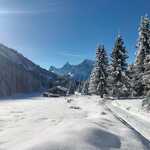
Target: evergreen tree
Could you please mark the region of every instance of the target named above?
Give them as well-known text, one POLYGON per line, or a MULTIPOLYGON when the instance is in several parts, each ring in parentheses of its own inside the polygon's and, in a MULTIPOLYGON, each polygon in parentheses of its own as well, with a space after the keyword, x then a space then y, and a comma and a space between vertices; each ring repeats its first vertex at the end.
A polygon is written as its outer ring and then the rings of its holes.
POLYGON ((103 96, 106 92, 106 84, 108 75, 107 72, 108 63, 108 59, 104 46, 98 46, 98 48, 96 50, 96 59, 95 66, 91 74, 91 76, 89 86, 89 93, 92 94, 96 94, 101 95, 102 98, 103 96))
POLYGON ((87 79, 85 82, 84 80, 82 91, 82 95, 88 95, 88 93, 89 81, 87 79))
POLYGON ((101 97, 102 99, 105 93, 106 95, 106 80, 105 76, 102 75, 100 78, 100 80, 97 87, 97 91, 98 95, 102 96, 101 97))
POLYGON ((137 52, 136 59, 134 67, 135 72, 133 78, 132 82, 133 86, 134 95, 137 96, 141 96, 146 95, 147 91, 148 93, 149 85, 149 78, 147 81, 148 74, 147 76, 150 66, 149 68, 150 56, 150 20, 146 14, 144 17, 141 17, 141 21, 139 29, 139 35, 137 47, 137 52))
POLYGON ((78 86, 76 91, 79 93, 83 93, 82 92, 84 81, 79 81, 78 86))
POLYGON ((113 49, 111 57, 112 57, 111 72, 111 77, 112 91, 112 95, 114 96, 118 96, 119 98, 121 94, 126 86, 124 85, 126 85, 125 81, 127 68, 128 67, 127 60, 128 56, 127 55, 127 51, 125 47, 124 48, 124 43, 122 38, 119 34, 118 36, 115 43, 114 49, 113 49))
POLYGON ((92 71, 90 76, 89 89, 88 88, 89 94, 96 94, 97 82, 99 81, 96 81, 96 68, 94 67, 92 71))
POLYGON ((127 74, 128 79, 130 83, 129 88, 129 95, 133 97, 134 95, 135 97, 135 88, 134 84, 133 79, 135 79, 135 69, 134 64, 130 64, 128 67, 127 74))
POLYGON ((141 17, 141 23, 139 29, 139 37, 137 47, 138 51, 137 49, 136 64, 136 65, 138 69, 139 72, 142 72, 140 71, 144 72, 145 68, 144 69, 144 64, 146 60, 146 56, 150 54, 150 21, 147 15, 144 16, 146 17, 141 17))

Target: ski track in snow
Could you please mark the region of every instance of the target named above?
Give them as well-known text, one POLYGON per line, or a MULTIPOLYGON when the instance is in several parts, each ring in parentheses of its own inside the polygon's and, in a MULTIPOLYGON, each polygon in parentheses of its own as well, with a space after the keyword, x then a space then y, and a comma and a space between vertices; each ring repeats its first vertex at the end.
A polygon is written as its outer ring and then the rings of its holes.
POLYGON ((136 133, 114 117, 103 105, 100 101, 100 98, 96 96, 73 96, 66 98, 63 97, 59 98, 49 98, 37 97, 20 100, 0 101, 0 150, 115 150, 119 149, 124 150, 146 150, 150 149, 145 146, 143 141, 136 133), (67 103, 67 99, 72 99, 71 103, 67 103))

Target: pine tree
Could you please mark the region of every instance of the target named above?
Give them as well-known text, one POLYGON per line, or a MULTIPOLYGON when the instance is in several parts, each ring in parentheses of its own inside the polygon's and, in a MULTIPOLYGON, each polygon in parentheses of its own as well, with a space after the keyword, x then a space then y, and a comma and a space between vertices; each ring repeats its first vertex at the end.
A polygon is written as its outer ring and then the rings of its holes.
POLYGON ((79 93, 83 93, 82 92, 84 81, 79 81, 78 86, 76 91, 79 93))
POLYGON ((88 95, 88 93, 89 81, 87 80, 85 81, 84 81, 82 90, 81 94, 82 92, 82 95, 88 95))
POLYGON ((142 72, 140 71, 144 72, 145 68, 144 69, 144 64, 146 60, 146 56, 150 54, 150 21, 147 15, 144 16, 146 17, 141 17, 141 23, 139 29, 139 37, 137 46, 137 50, 136 63, 135 63, 137 67, 139 72, 142 72))
POLYGON ((105 76, 102 75, 100 78, 100 80, 97 87, 97 92, 99 96, 100 94, 101 98, 103 98, 104 94, 108 93, 106 91, 106 81, 105 76))
POLYGON ((97 94, 101 96, 102 98, 103 96, 106 92, 106 84, 108 75, 107 72, 108 63, 108 59, 104 46, 98 46, 98 48, 96 50, 96 59, 95 66, 91 74, 91 76, 89 86, 89 93, 93 94, 97 94))
POLYGON ((96 81, 96 68, 94 67, 91 73, 90 77, 89 88, 88 87, 89 94, 96 94, 97 82, 99 81, 96 81))
POLYGON ((130 83, 129 88, 129 94, 131 97, 135 96, 135 89, 134 91, 135 85, 134 87, 135 83, 134 84, 133 80, 135 77, 135 69, 134 64, 130 64, 128 67, 127 74, 128 79, 130 83))
POLYGON ((119 98, 121 94, 123 91, 123 87, 124 89, 126 84, 125 82, 127 67, 128 67, 127 60, 128 57, 126 48, 124 46, 124 42, 121 36, 119 34, 116 40, 114 48, 112 52, 111 59, 112 57, 111 72, 111 77, 112 91, 112 95, 114 96, 118 96, 119 98))
POLYGON ((135 73, 132 80, 134 95, 137 96, 141 96, 146 95, 147 91, 148 93, 149 85, 149 78, 147 81, 147 76, 149 68, 150 56, 150 20, 146 14, 144 17, 141 17, 141 21, 139 29, 139 35, 137 47, 137 52, 136 59, 134 67, 135 73))

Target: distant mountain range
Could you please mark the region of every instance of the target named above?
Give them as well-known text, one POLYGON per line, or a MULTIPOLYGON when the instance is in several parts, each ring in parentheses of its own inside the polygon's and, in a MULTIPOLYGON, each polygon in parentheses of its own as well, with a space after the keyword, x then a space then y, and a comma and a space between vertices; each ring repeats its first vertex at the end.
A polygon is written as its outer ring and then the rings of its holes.
POLYGON ((87 60, 85 60, 81 63, 77 65, 72 65, 68 62, 61 68, 57 68, 53 66, 50 67, 49 71, 50 71, 57 74, 58 75, 63 75, 61 76, 68 75, 74 79, 78 81, 80 81, 87 80, 89 77, 94 65, 94 61, 86 59, 87 60))
POLYGON ((49 82, 55 80, 57 77, 57 75, 42 68, 23 56, 23 55, 19 53, 15 50, 9 48, 1 44, 0 45, 0 96, 7 96, 12 95, 17 93, 28 92, 36 91, 42 89, 47 88, 49 82))
POLYGON ((60 85, 69 88, 73 78, 74 80, 80 81, 88 79, 90 74, 93 67, 94 62, 91 60, 84 60, 81 64, 77 65, 71 65, 67 63, 61 68, 50 67, 50 71, 46 70, 35 64, 30 60, 25 57, 21 54, 16 51, 16 50, 9 48, 6 46, 2 44, 0 44, 0 96, 8 96, 13 95, 17 93, 25 93, 37 91, 41 90, 46 89, 51 86, 53 86, 60 85), (69 78, 67 77, 65 76, 69 76, 69 78))

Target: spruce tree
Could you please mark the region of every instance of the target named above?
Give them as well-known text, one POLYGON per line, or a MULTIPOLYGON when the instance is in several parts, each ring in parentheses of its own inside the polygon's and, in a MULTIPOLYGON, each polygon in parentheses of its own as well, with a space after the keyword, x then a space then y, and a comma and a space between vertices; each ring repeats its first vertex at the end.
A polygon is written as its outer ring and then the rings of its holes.
POLYGON ((81 94, 84 95, 88 95, 88 93, 89 81, 87 80, 85 81, 84 81, 82 90, 81 94))
POLYGON ((96 78, 96 70, 95 65, 91 73, 90 78, 88 92, 89 90, 89 94, 96 94, 97 83, 96 78))
POLYGON ((103 98, 104 94, 108 93, 106 91, 106 80, 105 76, 101 75, 100 80, 97 87, 97 92, 99 96, 100 94, 101 98, 103 98))
POLYGON ((133 77, 133 82, 132 80, 133 87, 133 91, 135 96, 141 96, 146 95, 147 92, 149 88, 149 80, 145 80, 147 79, 147 74, 150 67, 149 68, 150 56, 150 20, 146 14, 144 17, 141 17, 141 21, 139 29, 139 35, 137 47, 137 52, 136 59, 134 67, 135 73, 133 77))
POLYGON ((125 78, 128 65, 127 63, 127 59, 128 57, 126 48, 124 46, 124 42, 121 36, 119 34, 115 42, 115 45, 112 52, 111 59, 112 57, 111 72, 111 77, 112 91, 112 95, 115 96, 120 97, 121 94, 126 84, 125 82, 125 78))
POLYGON ((78 85, 77 90, 78 93, 82 93, 82 92, 84 81, 79 81, 78 85))
POLYGON ((103 45, 101 46, 99 45, 96 50, 96 59, 95 66, 91 74, 91 76, 89 86, 89 93, 93 94, 97 94, 101 96, 102 98, 103 96, 106 92, 106 88, 107 84, 106 85, 108 75, 107 72, 108 63, 108 59, 105 49, 103 45))
POLYGON ((146 60, 146 56, 150 54, 150 21, 147 15, 144 16, 146 17, 141 17, 141 23, 139 29, 139 37, 138 41, 137 48, 136 63, 135 63, 139 72, 144 72, 145 68, 144 69, 144 64, 146 60))

